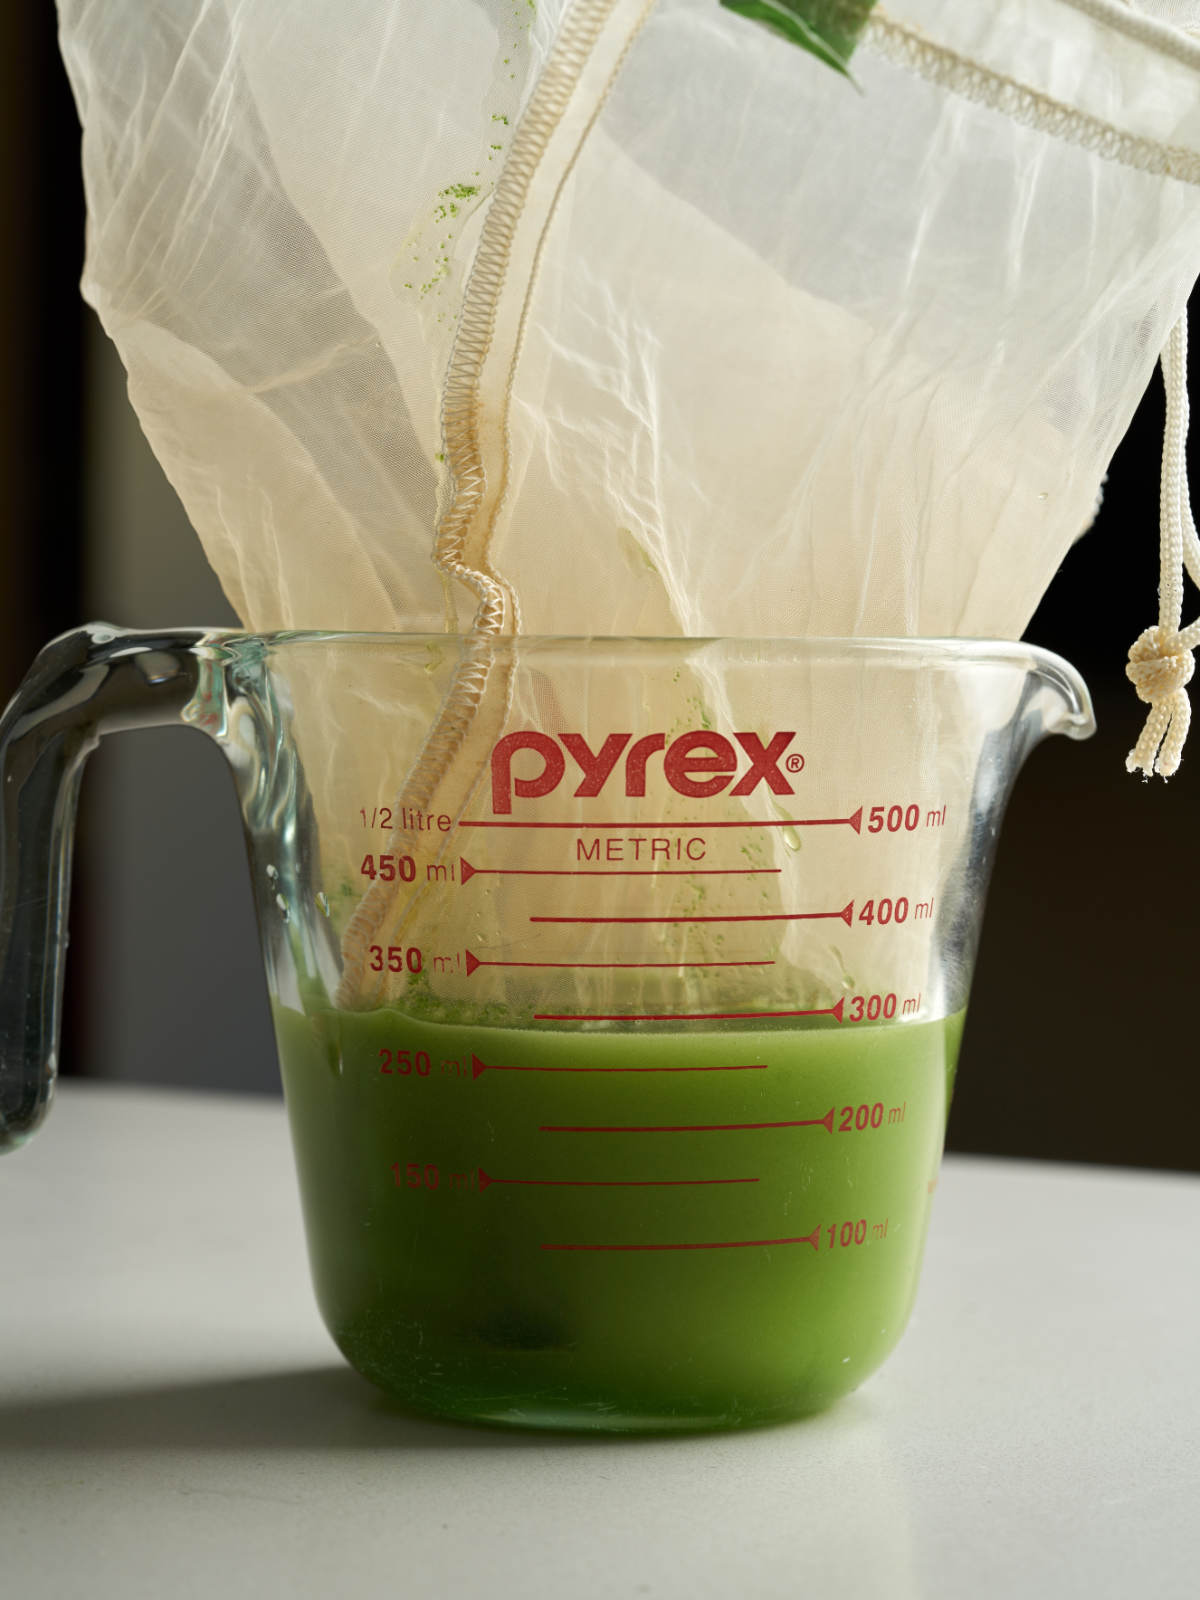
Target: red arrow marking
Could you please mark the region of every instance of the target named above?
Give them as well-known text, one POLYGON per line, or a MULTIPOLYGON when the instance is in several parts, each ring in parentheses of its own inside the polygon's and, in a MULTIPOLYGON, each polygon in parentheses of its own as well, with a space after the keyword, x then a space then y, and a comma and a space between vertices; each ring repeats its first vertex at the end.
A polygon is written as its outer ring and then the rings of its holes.
POLYGON ((598 1187, 692 1186, 699 1185, 758 1183, 759 1177, 741 1178, 719 1178, 680 1180, 542 1180, 495 1177, 478 1168, 478 1188, 481 1193, 492 1185, 598 1187))
POLYGON ((647 1251, 724 1249, 766 1247, 780 1245, 807 1244, 818 1252, 820 1230, 819 1226, 808 1236, 765 1239, 695 1243, 633 1244, 543 1244, 540 1249, 567 1251, 647 1251))
POLYGON ((577 1126, 541 1125, 538 1131, 560 1133, 669 1133, 723 1131, 747 1131, 824 1126, 831 1134, 833 1130, 834 1107, 823 1118, 791 1121, 715 1125, 577 1126))
POLYGON ((476 1080, 484 1071, 591 1073, 690 1072, 704 1071, 766 1070, 766 1063, 701 1066, 603 1066, 505 1065, 485 1062, 472 1053, 472 1076, 476 1080))
POLYGON ((503 967, 573 970, 635 970, 658 969, 678 970, 705 967, 761 967, 775 964, 773 959, 738 961, 656 962, 579 962, 575 963, 561 962, 489 961, 477 958, 469 951, 465 953, 466 974, 470 975, 480 967, 503 967))
POLYGON ((779 875, 781 868, 737 869, 694 868, 690 869, 529 869, 479 868, 469 863, 465 857, 460 857, 459 883, 464 884, 476 875, 569 876, 593 877, 662 876, 739 875, 779 875))
POLYGON ((850 926, 853 918, 853 900, 840 910, 831 912, 710 916, 626 917, 620 916, 602 917, 530 916, 531 923, 553 924, 654 924, 739 923, 832 919, 840 919, 850 926))
POLYGON ((661 821, 647 822, 637 819, 597 822, 516 821, 505 819, 461 819, 459 827, 590 830, 644 828, 667 829, 771 828, 848 825, 857 833, 861 831, 862 807, 849 817, 806 819, 764 819, 741 821, 661 821))
POLYGON ((649 1014, 534 1014, 534 1020, 561 1021, 632 1021, 723 1020, 744 1020, 764 1018, 789 1018, 830 1015, 843 1022, 844 996, 832 1008, 786 1011, 757 1011, 742 1013, 685 1013, 649 1014))

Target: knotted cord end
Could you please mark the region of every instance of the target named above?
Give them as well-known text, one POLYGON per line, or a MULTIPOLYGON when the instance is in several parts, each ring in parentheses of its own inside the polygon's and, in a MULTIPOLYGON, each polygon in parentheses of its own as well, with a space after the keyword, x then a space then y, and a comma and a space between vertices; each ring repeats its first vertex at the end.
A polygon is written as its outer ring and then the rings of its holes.
POLYGON ((1139 698, 1151 707, 1140 738, 1126 760, 1126 771, 1168 777, 1177 772, 1191 717, 1191 708, 1186 686, 1193 676, 1195 664, 1192 649, 1187 646, 1177 630, 1166 630, 1157 625, 1145 630, 1130 649, 1126 675, 1133 684, 1139 698))

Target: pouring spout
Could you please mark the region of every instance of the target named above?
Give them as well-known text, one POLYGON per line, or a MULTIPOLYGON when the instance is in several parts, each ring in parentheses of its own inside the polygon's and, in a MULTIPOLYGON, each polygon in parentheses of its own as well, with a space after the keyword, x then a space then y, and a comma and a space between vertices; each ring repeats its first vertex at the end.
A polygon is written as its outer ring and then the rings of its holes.
POLYGON ((1097 729, 1090 691, 1077 669, 1060 656, 1036 646, 1027 646, 1030 658, 1030 698, 1028 709, 1033 718, 1032 743, 1052 734, 1062 734, 1074 740, 1090 738, 1097 729))

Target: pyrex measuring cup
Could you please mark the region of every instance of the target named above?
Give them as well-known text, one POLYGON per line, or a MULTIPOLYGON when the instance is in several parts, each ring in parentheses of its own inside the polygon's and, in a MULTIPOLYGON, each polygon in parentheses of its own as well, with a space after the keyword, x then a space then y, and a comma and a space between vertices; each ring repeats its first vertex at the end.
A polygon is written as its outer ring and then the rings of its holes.
POLYGON ((83 760, 102 733, 179 719, 210 734, 228 755, 241 801, 317 1296, 335 1341, 358 1370, 420 1411, 537 1426, 683 1428, 758 1422, 811 1412, 860 1384, 898 1341, 914 1296, 994 841, 1009 786, 1024 755, 1046 732, 1091 733, 1087 690, 1065 662, 1028 646, 972 642, 566 639, 125 632, 94 626, 46 648, 0 724, 5 836, 1 1015, 3 1140, 17 1144, 35 1127, 53 1087, 73 808, 83 760), (447 693, 469 667, 477 690, 472 716, 446 732, 447 693))

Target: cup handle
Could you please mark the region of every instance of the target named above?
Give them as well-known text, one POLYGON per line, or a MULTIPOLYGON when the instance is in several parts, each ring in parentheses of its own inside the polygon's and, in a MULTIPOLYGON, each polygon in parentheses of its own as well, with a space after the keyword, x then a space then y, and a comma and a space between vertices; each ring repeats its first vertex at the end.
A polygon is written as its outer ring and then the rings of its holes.
POLYGON ((68 906, 78 792, 84 763, 105 733, 174 723, 198 691, 200 662, 195 646, 214 637, 203 629, 135 633, 103 624, 90 624, 52 641, 42 650, 0 720, 0 1153, 18 1147, 37 1129, 50 1103, 57 1071, 68 906))

